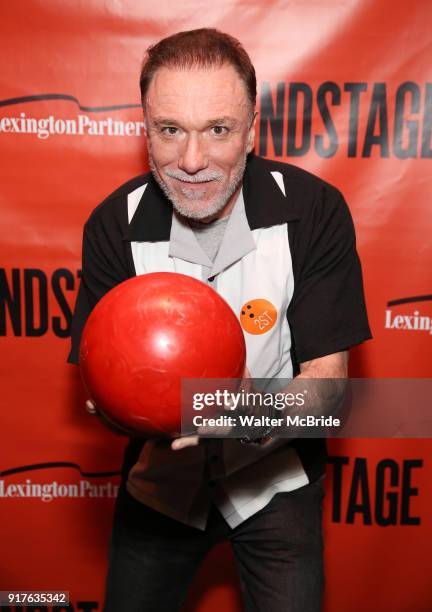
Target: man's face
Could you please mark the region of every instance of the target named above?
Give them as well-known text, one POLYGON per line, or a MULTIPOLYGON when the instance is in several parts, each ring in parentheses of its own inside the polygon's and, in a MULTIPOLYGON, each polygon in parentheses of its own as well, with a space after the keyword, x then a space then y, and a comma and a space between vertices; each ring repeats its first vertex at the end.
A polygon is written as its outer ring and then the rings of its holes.
POLYGON ((150 167, 157 181, 180 214, 193 219, 211 219, 228 213, 238 193, 244 171, 246 156, 254 147, 254 129, 253 112, 244 83, 230 64, 212 68, 172 69, 163 67, 156 72, 150 84, 144 106, 150 167))

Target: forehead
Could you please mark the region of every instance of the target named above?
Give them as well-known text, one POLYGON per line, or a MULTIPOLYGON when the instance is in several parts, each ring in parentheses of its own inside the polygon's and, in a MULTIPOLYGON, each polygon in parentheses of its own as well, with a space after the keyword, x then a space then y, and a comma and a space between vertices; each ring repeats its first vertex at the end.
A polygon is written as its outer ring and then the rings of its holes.
POLYGON ((249 102, 245 84, 231 64, 219 67, 205 68, 171 68, 163 67, 157 70, 151 82, 147 93, 145 107, 147 112, 153 117, 157 117, 192 119, 207 119, 228 116, 235 118, 241 118, 247 115, 249 110, 249 102))

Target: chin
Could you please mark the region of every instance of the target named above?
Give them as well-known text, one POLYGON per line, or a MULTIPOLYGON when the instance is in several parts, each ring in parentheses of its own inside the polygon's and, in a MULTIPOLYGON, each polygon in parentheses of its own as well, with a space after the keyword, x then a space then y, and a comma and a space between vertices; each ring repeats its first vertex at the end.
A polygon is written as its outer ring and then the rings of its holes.
POLYGON ((173 203, 178 213, 185 217, 197 220, 205 219, 216 214, 222 210, 227 202, 211 202, 203 204, 197 203, 199 202, 184 201, 176 199, 173 203))

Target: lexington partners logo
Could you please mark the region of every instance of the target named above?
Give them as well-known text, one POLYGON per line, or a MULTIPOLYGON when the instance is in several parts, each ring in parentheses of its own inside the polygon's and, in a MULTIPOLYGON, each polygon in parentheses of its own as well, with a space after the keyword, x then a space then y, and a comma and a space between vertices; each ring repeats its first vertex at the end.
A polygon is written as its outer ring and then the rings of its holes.
POLYGON ((385 328, 399 330, 414 332, 425 332, 432 335, 432 304, 428 305, 430 314, 426 314, 424 303, 432 302, 432 295, 423 295, 419 296, 408 297, 392 300, 388 302, 385 317, 385 328))
POLYGON ((50 502, 57 499, 64 498, 116 498, 118 491, 118 485, 111 480, 106 480, 120 475, 119 471, 103 472, 84 472, 78 464, 71 462, 49 462, 16 467, 0 471, 0 499, 9 498, 36 498, 43 502, 50 502), (81 477, 75 482, 63 482, 59 479, 54 480, 40 479, 27 477, 20 481, 10 482, 10 478, 16 474, 59 469, 59 468, 77 470, 81 477), (94 480, 104 478, 104 482, 94 480))
POLYGON ((32 95, 0 100, 0 107, 14 107, 15 105, 30 104, 48 100, 60 100, 71 102, 81 111, 75 117, 62 117, 53 113, 43 116, 23 111, 0 116, 0 133, 25 134, 31 134, 44 141, 51 136, 77 136, 142 137, 144 133, 144 122, 140 120, 124 120, 108 115, 101 119, 89 116, 89 114, 115 112, 127 109, 141 109, 141 104, 127 104, 95 107, 83 106, 77 98, 68 94, 57 93, 49 94, 32 95))

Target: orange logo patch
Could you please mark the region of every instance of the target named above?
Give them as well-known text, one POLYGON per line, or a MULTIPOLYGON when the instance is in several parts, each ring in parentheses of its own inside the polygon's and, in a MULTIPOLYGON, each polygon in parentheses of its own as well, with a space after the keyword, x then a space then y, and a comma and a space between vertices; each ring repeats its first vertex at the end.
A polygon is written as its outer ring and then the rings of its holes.
POLYGON ((277 319, 277 311, 274 305, 266 299, 254 299, 244 304, 241 310, 240 317, 240 322, 243 329, 248 333, 256 335, 263 334, 269 331, 274 325, 277 319))

